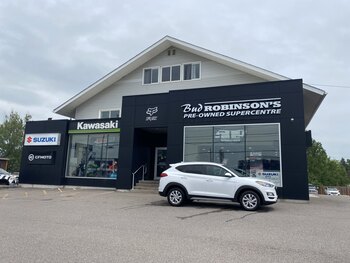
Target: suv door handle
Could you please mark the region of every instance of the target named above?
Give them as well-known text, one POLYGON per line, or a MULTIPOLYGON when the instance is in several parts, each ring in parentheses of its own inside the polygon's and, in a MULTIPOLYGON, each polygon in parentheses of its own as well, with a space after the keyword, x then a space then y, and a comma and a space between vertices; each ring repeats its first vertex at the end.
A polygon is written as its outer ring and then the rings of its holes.
POLYGON ((187 179, 187 177, 183 176, 179 177, 182 179, 187 179))
POLYGON ((212 179, 208 179, 205 181, 209 182, 213 182, 213 180, 212 179))

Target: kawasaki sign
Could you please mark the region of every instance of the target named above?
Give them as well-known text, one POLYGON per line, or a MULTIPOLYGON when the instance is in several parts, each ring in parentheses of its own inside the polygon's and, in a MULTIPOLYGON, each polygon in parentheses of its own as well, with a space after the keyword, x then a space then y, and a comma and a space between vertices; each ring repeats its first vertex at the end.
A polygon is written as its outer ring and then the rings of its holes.
POLYGON ((74 121, 70 122, 69 127, 69 133, 94 133, 113 132, 118 132, 120 131, 119 126, 119 120, 117 119, 99 119, 97 120, 88 120, 74 121))

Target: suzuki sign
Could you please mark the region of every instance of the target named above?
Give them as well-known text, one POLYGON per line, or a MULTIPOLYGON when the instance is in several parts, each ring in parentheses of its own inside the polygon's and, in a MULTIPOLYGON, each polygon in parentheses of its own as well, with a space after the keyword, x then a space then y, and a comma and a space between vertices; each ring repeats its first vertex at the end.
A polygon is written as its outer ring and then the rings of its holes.
POLYGON ((24 142, 24 146, 56 146, 60 145, 60 133, 45 133, 41 134, 26 134, 25 137, 24 142))

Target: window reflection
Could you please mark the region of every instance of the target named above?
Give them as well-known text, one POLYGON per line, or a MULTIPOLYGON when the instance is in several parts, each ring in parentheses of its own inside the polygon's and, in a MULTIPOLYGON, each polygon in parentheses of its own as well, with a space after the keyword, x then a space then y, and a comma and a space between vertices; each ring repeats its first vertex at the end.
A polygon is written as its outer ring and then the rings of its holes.
POLYGON ((117 178, 117 168, 119 145, 119 134, 91 134, 87 135, 83 134, 74 134, 70 136, 68 159, 67 177, 72 177, 104 178, 117 178))
POLYGON ((278 186, 282 186, 282 179, 280 170, 280 152, 279 145, 280 141, 279 128, 279 124, 264 124, 260 125, 230 125, 208 126, 185 127, 184 161, 209 161, 223 164, 232 170, 236 170, 251 176, 268 180, 274 183, 278 186))

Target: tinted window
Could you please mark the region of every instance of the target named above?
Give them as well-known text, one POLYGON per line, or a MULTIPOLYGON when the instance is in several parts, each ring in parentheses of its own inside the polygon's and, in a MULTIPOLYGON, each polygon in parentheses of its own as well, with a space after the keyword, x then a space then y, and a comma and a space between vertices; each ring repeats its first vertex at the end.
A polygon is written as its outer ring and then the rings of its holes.
POLYGON ((162 80, 163 82, 170 81, 170 67, 163 67, 162 70, 162 80))
POLYGON ((151 73, 152 73, 151 69, 145 69, 144 74, 144 84, 150 84, 151 82, 151 73))
POLYGON ((109 111, 101 111, 100 118, 109 118, 109 111))
POLYGON ((158 83, 158 69, 152 69, 152 83, 158 83))
POLYGON ((176 169, 182 172, 186 173, 203 174, 204 174, 204 166, 202 165, 184 165, 176 167, 176 169))
POLYGON ((180 66, 173 66, 172 69, 172 81, 176 81, 180 80, 180 66))
POLYGON ((119 117, 119 110, 111 110, 110 115, 111 118, 115 118, 119 117))
POLYGON ((151 69, 144 69, 144 78, 143 83, 145 84, 158 83, 158 68, 153 68, 151 69))
POLYGON ((191 78, 191 76, 192 64, 185 64, 184 67, 184 80, 190 80, 191 78))
POLYGON ((216 176, 225 176, 225 174, 229 171, 227 171, 224 169, 220 167, 212 165, 208 165, 204 167, 206 167, 206 174, 216 176))
POLYGON ((184 67, 184 80, 199 79, 200 77, 200 64, 198 63, 194 64, 185 64, 184 67))

